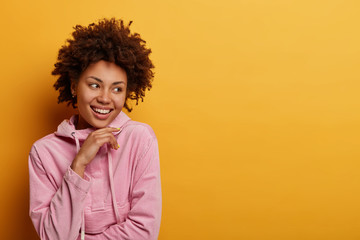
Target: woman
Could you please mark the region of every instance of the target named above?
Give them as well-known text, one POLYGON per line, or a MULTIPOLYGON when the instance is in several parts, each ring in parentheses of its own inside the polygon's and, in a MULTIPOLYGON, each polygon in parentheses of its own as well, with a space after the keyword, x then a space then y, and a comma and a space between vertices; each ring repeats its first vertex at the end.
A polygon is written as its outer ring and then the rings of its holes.
POLYGON ((161 214, 161 190, 158 146, 155 134, 148 125, 133 121, 122 111, 123 107, 131 112, 127 100, 143 100, 146 89, 150 89, 153 76, 153 65, 149 57, 151 50, 145 47, 145 43, 138 34, 132 34, 129 29, 131 21, 126 27, 122 20, 104 19, 85 27, 77 25, 72 36, 60 50, 53 74, 59 76, 54 86, 59 92, 58 102, 66 102, 78 108, 78 114, 62 122, 55 133, 50 134, 35 142, 29 155, 30 195, 30 216, 37 232, 41 239, 62 239, 66 240, 77 239, 157 239, 159 231, 161 214))

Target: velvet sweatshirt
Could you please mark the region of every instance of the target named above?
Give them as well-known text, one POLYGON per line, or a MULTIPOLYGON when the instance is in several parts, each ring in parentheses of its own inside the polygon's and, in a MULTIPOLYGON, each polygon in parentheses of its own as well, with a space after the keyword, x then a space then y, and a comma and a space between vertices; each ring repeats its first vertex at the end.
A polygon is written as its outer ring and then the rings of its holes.
POLYGON ((120 146, 117 150, 111 149, 106 143, 101 147, 95 157, 86 168, 83 179, 69 167, 90 132, 96 130, 92 128, 76 130, 74 123, 77 116, 73 116, 70 120, 64 120, 58 127, 56 132, 48 135, 34 143, 29 154, 30 200, 30 217, 40 238, 44 240, 75 240, 81 238, 81 232, 85 233, 84 237, 88 240, 119 239, 139 240, 144 239, 148 240, 157 239, 160 225, 162 202, 158 145, 156 137, 150 126, 132 120, 122 111, 109 126, 122 129, 113 133, 120 146))

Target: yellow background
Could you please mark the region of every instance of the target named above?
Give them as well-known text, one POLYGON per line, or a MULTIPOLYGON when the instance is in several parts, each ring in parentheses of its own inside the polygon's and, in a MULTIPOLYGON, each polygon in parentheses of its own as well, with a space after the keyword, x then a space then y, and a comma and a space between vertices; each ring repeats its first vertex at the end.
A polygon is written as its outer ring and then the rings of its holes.
POLYGON ((360 30, 360 2, 356 0, 194 0, 171 1, 161 0, 145 1, 93 0, 69 1, 4 1, 0 9, 1 123, 0 199, 1 213, 1 239, 37 239, 28 214, 28 179, 27 156, 33 142, 43 136, 54 131, 59 123, 73 113, 64 104, 56 105, 57 95, 52 86, 56 78, 50 75, 59 48, 70 35, 75 24, 85 25, 104 17, 120 17, 127 21, 134 20, 132 30, 139 32, 153 51, 152 58, 156 66, 154 86, 145 99, 130 115, 134 120, 146 122, 153 127, 159 139, 163 193, 163 215, 159 240, 195 239, 296 240, 360 240, 360 150, 360 101, 359 96, 360 30))

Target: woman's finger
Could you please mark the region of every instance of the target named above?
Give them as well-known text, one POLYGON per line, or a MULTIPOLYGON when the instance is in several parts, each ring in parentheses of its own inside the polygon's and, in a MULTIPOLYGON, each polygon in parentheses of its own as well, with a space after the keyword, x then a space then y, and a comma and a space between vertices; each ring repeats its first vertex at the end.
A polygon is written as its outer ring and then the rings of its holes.
POLYGON ((95 134, 98 133, 106 133, 121 131, 121 128, 105 127, 107 128, 103 128, 96 130, 93 132, 91 132, 95 134))
POLYGON ((103 144, 108 143, 114 150, 118 149, 118 143, 115 137, 112 133, 113 132, 98 132, 92 137, 95 138, 98 145, 100 148, 103 144))

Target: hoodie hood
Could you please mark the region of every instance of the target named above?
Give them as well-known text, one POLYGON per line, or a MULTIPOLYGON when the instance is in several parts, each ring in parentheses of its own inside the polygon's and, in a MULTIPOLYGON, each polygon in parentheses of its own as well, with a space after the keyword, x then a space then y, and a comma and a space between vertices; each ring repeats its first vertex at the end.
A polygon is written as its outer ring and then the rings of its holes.
MULTIPOLYGON (((68 119, 63 121, 58 127, 56 132, 55 133, 57 136, 73 138, 73 134, 76 133, 76 137, 80 140, 85 140, 89 134, 95 130, 97 129, 93 128, 89 128, 78 130, 76 130, 75 123, 77 121, 78 115, 73 115, 68 121, 68 119)), ((120 113, 108 126, 108 127, 121 128, 129 121, 131 120, 124 112, 120 112, 120 113)), ((120 132, 114 132, 115 135, 119 133, 120 132)))

